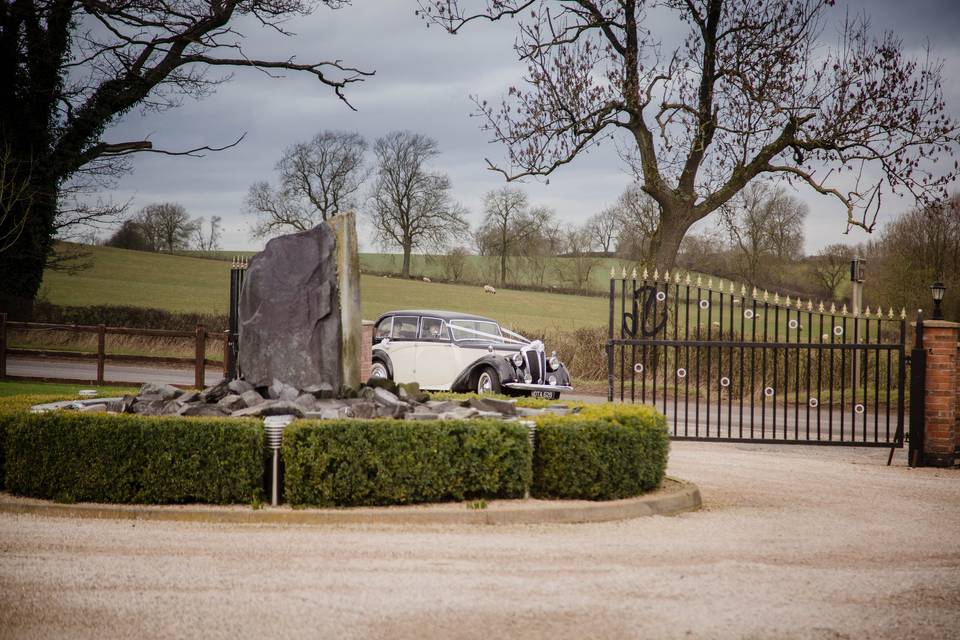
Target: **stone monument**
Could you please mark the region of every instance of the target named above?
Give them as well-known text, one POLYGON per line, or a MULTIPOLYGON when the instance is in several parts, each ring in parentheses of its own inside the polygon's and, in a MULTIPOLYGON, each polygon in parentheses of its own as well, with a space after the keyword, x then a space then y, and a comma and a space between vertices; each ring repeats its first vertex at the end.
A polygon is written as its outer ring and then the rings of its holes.
POLYGON ((362 340, 359 282, 359 262, 354 214, 342 214, 307 231, 277 237, 269 241, 264 250, 251 259, 245 277, 239 303, 239 364, 242 377, 255 386, 264 387, 277 380, 300 389, 316 387, 336 392, 341 386, 359 387, 362 340))

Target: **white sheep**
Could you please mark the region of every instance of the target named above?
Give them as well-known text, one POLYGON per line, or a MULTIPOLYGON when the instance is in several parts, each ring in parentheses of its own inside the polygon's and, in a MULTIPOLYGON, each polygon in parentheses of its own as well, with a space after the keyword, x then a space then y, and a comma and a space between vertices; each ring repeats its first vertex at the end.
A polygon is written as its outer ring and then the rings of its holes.
POLYGON ((483 289, 484 293, 487 293, 496 294, 496 290, 493 286, 489 285, 484 285, 483 289))
POLYGON ((424 277, 422 278, 423 282, 427 283, 431 283, 432 282, 430 278, 426 277, 424 277))

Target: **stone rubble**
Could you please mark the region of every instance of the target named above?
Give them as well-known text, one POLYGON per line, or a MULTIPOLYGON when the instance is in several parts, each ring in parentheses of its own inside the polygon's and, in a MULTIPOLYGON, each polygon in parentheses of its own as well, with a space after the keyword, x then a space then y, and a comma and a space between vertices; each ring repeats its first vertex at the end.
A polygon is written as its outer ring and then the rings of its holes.
POLYGON ((337 398, 329 385, 312 385, 302 390, 275 378, 268 387, 255 387, 245 380, 222 381, 202 391, 186 391, 164 384, 145 383, 136 396, 60 402, 34 406, 34 411, 64 409, 92 412, 131 413, 154 416, 170 415, 216 417, 262 417, 274 415, 290 415, 300 418, 328 420, 351 418, 389 418, 401 420, 456 420, 478 418, 516 420, 551 412, 563 414, 572 411, 564 405, 553 405, 544 409, 517 407, 516 401, 484 397, 472 397, 465 400, 433 400, 414 383, 398 384, 383 379, 371 379, 357 391, 344 388, 337 398))

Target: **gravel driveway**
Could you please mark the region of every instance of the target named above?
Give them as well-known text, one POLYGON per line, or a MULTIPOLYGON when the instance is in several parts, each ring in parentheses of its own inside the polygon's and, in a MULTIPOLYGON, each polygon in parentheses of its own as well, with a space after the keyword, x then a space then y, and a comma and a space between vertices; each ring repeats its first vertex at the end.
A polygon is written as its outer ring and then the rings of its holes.
POLYGON ((387 638, 692 638, 960 638, 960 470, 906 469, 902 450, 891 469, 884 466, 887 452, 849 449, 673 443, 669 473, 700 484, 706 509, 698 513, 591 525, 412 528, 239 526, 46 519, 29 516, 0 516, 0 636, 22 638, 184 637, 387 638))

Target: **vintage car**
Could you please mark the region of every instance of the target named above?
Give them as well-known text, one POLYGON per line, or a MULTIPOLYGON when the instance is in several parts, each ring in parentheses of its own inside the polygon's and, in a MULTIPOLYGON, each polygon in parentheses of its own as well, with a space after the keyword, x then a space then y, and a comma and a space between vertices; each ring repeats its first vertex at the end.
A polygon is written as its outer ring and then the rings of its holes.
POLYGON ((547 357, 541 340, 532 341, 499 326, 497 322, 489 318, 456 312, 429 310, 402 310, 385 313, 376 320, 374 330, 371 377, 389 378, 399 382, 418 382, 422 388, 429 390, 473 391, 479 393, 504 393, 512 395, 530 395, 554 399, 562 392, 572 390, 569 372, 554 352, 547 357))

